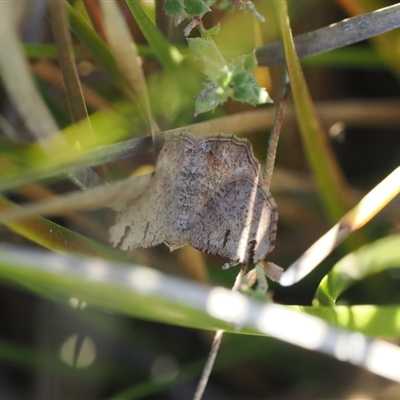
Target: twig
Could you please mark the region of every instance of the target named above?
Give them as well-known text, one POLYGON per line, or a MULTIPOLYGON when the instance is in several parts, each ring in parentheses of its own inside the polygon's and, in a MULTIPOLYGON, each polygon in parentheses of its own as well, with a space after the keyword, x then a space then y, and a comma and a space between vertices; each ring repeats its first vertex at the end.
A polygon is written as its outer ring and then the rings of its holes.
POLYGON ((244 2, 241 0, 229 0, 241 10, 249 12, 254 18, 260 22, 265 22, 265 18, 259 13, 256 10, 254 5, 252 1, 248 1, 244 2))
MULTIPOLYGON (((194 395, 193 400, 201 400, 202 397, 210 376, 223 336, 224 330, 218 330, 215 335, 213 341, 209 355, 207 361, 205 365, 199 382, 194 395)), ((241 283, 246 273, 247 269, 247 264, 243 264, 237 276, 234 284, 232 288, 232 291, 238 292, 240 288, 241 283)))
MULTIPOLYGON (((57 47, 58 57, 64 83, 67 100, 72 120, 76 123, 87 118, 89 122, 89 127, 87 131, 87 138, 91 138, 92 145, 96 145, 95 137, 91 127, 85 103, 75 62, 66 9, 67 4, 65 0, 55 2, 48 0, 47 3, 50 13, 54 39, 57 47)), ((95 172, 89 169, 84 169, 73 173, 70 177, 83 190, 103 184, 105 182, 95 172)))
MULTIPOLYGON (((65 0, 55 2, 50 0, 47 0, 47 5, 49 9, 54 40, 57 48, 58 58, 64 83, 66 96, 72 119, 75 123, 88 118, 88 115, 76 66, 68 23, 65 0)), ((93 132, 89 132, 93 139, 94 139, 93 132)))
POLYGON ((288 74, 285 68, 283 79, 281 91, 277 107, 275 114, 273 126, 270 135, 269 139, 266 159, 265 163, 264 176, 264 183, 267 189, 269 189, 271 183, 274 167, 278 142, 282 124, 283 118, 285 111, 287 102, 287 98, 289 90, 289 81, 288 74))
POLYGON ((27 218, 38 214, 45 215, 54 215, 67 214, 72 211, 85 209, 87 210, 108 207, 118 211, 129 201, 133 201, 142 193, 149 182, 152 174, 147 174, 122 180, 106 185, 100 185, 88 191, 75 191, 59 196, 57 196, 27 205, 23 208, 17 208, 14 210, 8 210, 0 214, 0 224, 27 218))
MULTIPOLYGON (((364 14, 356 17, 345 19, 335 24, 294 37, 294 42, 297 54, 299 58, 303 58, 353 44, 380 34, 400 27, 400 3, 392 6, 379 9, 373 12, 364 14)), ((259 66, 269 66, 282 64, 286 63, 283 51, 282 42, 278 41, 259 48, 255 51, 259 66)))

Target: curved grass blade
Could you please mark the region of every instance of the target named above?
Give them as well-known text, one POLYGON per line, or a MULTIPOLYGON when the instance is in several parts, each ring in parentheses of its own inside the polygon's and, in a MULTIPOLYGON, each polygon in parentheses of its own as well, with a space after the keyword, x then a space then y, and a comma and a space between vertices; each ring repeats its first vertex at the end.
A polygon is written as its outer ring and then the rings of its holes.
POLYGON ((391 338, 400 338, 400 326, 399 321, 400 309, 400 305, 396 304, 394 305, 356 305, 348 306, 344 305, 326 306, 290 306, 290 309, 297 310, 322 319, 328 323, 343 329, 359 332, 372 337, 391 338))
POLYGON ((285 271, 280 280, 280 284, 284 286, 288 286, 297 282, 303 278, 309 273, 326 257, 330 254, 332 250, 344 240, 351 233, 362 227, 390 202, 394 197, 400 193, 400 167, 398 167, 372 190, 330 230, 313 244, 308 250, 285 271))
POLYGON ((325 276, 318 287, 313 303, 316 305, 333 306, 338 298, 348 287, 370 275, 378 273, 391 268, 400 268, 400 235, 394 235, 379 240, 371 244, 366 245, 354 252, 347 255, 337 263, 329 274, 325 276))

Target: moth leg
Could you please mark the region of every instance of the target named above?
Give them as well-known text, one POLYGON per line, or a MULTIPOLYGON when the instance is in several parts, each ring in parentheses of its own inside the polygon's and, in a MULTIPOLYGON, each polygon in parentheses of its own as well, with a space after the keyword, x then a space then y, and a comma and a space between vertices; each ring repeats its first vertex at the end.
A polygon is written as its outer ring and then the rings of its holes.
POLYGON ((229 262, 224 264, 222 267, 223 270, 226 270, 232 267, 234 267, 240 264, 238 261, 231 261, 229 262))

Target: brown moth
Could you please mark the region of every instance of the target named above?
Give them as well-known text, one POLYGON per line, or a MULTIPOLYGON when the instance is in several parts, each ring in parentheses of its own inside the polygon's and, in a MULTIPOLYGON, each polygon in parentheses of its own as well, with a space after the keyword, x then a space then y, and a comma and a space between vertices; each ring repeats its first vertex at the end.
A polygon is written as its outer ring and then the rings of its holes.
POLYGON ((259 164, 252 152, 250 143, 246 140, 223 134, 199 137, 188 134, 172 135, 164 145, 159 155, 154 174, 141 196, 118 213, 115 224, 110 229, 111 242, 114 246, 125 250, 141 247, 149 247, 164 243, 174 250, 188 243, 199 250, 227 258, 234 262, 247 263, 254 263, 264 258, 273 248, 276 234, 277 212, 275 203, 262 181, 259 164))

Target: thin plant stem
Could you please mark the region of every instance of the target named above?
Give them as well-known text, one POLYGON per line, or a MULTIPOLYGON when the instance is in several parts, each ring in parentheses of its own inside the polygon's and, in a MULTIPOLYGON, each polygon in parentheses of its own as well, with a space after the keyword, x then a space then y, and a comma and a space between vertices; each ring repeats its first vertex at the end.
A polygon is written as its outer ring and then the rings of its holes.
POLYGON ((268 190, 271 183, 274 167, 275 161, 278 142, 282 124, 283 116, 285 112, 287 101, 288 94, 289 90, 289 81, 288 74, 285 68, 283 79, 281 91, 279 99, 274 118, 274 120, 269 139, 264 171, 263 176, 265 185, 268 190))
MULTIPOLYGON (((66 96, 72 119, 75 123, 88 118, 88 114, 84 100, 78 73, 74 56, 71 35, 70 33, 66 7, 67 3, 63 1, 56 2, 48 0, 47 3, 50 13, 53 34, 58 54, 58 58, 64 83, 66 96)), ((93 132, 88 131, 94 140, 93 132)))
MULTIPOLYGON (((223 337, 224 331, 222 330, 218 330, 215 335, 213 341, 209 355, 207 361, 205 365, 199 382, 194 395, 193 400, 201 400, 203 395, 211 373, 213 368, 218 351, 223 337)), ((245 275, 247 271, 248 266, 247 264, 243 264, 237 276, 234 284, 231 290, 235 292, 239 291, 242 282, 245 275)))

